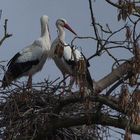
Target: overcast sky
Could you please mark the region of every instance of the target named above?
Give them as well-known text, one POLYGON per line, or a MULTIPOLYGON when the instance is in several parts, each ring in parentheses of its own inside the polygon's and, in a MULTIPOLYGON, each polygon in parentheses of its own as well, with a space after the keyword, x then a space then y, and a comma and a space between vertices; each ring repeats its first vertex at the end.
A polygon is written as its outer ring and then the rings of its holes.
MULTIPOLYGON (((59 18, 65 18, 69 24, 75 31, 79 36, 94 36, 94 31, 91 25, 90 11, 89 10, 88 0, 0 0, 0 8, 3 11, 2 16, 0 23, 0 36, 3 32, 2 24, 4 23, 4 19, 7 18, 8 20, 8 32, 13 34, 12 38, 7 39, 1 47, 0 50, 0 60, 8 60, 12 57, 19 51, 23 48, 30 44, 36 39, 40 36, 40 17, 45 14, 49 16, 49 25, 51 34, 52 42, 56 38, 57 34, 55 25, 55 21, 59 18)), ((97 0, 94 6, 94 11, 96 14, 96 21, 101 23, 104 25, 107 23, 114 29, 119 26, 116 15, 117 10, 112 9, 112 7, 107 4, 102 0, 97 0)), ((90 61, 91 66, 90 70, 92 74, 92 77, 96 80, 100 79, 111 71, 110 67, 112 63, 111 59, 106 56, 102 56, 104 57, 99 57, 94 59, 90 61)), ((60 76, 62 77, 60 72, 55 65, 52 60, 48 60, 44 67, 42 71, 35 75, 33 79, 34 81, 39 82, 46 78, 53 80, 60 76)), ((82 49, 83 53, 88 57, 94 53, 96 48, 94 40, 79 40, 74 43, 81 49, 82 49)), ((67 43, 70 43, 74 36, 71 32, 66 31, 66 39, 67 43)), ((121 56, 120 52, 115 52, 119 57, 121 56)), ((122 55, 128 55, 126 52, 122 55)), ((6 65, 7 62, 3 64, 6 65)))

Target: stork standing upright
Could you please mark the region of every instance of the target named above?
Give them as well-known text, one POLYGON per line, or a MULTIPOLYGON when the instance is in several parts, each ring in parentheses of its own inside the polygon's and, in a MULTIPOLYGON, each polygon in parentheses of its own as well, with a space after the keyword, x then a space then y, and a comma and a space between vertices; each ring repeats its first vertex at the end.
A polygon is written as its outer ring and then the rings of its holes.
POLYGON ((90 87, 90 89, 93 89, 93 84, 92 79, 90 75, 89 70, 88 71, 89 64, 85 57, 78 49, 74 48, 72 49, 67 43, 66 45, 65 38, 65 28, 72 32, 73 34, 77 35, 67 23, 68 22, 64 19, 58 19, 56 22, 56 26, 58 30, 58 36, 53 42, 51 46, 51 54, 53 57, 55 63, 62 73, 62 74, 65 80, 65 77, 67 74, 71 76, 70 84, 69 85, 69 89, 71 89, 73 84, 74 84, 74 81, 77 81, 77 75, 79 74, 78 79, 78 83, 81 87, 83 83, 86 82, 88 83, 88 87, 90 87), (83 78, 82 80, 82 77, 85 77, 85 79, 83 78), (83 71, 81 74, 80 71, 83 71), (84 74, 85 76, 82 75, 84 74))
POLYGON ((44 15, 40 17, 41 27, 41 36, 30 45, 26 47, 16 54, 7 64, 8 68, 3 78, 2 83, 2 87, 4 88, 11 84, 12 81, 23 76, 28 76, 27 88, 32 86, 32 75, 41 70, 47 58, 48 58, 51 44, 48 22, 48 16, 44 15))

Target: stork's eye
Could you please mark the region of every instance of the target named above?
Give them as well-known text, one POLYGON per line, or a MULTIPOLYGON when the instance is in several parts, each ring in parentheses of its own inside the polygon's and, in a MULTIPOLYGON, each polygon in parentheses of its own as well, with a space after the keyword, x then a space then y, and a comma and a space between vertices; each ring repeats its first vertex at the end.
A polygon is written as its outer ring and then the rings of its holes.
POLYGON ((60 21, 61 26, 64 26, 65 24, 66 23, 62 20, 60 20, 61 22, 60 21))

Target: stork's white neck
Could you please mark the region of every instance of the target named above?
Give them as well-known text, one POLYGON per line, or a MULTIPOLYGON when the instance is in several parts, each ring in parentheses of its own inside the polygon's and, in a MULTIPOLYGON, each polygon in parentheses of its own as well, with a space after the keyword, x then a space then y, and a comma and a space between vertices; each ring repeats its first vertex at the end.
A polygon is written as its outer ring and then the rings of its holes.
POLYGON ((65 32, 64 27, 58 26, 58 38, 63 42, 65 42, 65 32))
POLYGON ((50 36, 49 27, 47 24, 43 23, 41 23, 41 37, 45 37, 49 42, 51 40, 50 36))

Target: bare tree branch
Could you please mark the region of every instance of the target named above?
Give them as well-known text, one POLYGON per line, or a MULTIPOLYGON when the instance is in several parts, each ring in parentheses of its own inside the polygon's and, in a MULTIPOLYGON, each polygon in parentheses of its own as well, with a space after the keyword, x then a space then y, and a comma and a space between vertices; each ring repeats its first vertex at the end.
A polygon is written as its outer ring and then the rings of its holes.
MULTIPOLYGON (((50 118, 50 121, 52 125, 46 124, 46 129, 35 138, 37 139, 41 137, 45 137, 46 135, 46 133, 50 133, 54 130, 60 128, 65 128, 75 126, 82 125, 86 124, 89 125, 89 120, 88 116, 90 116, 90 122, 94 124, 94 123, 99 124, 105 126, 109 126, 107 125, 115 127, 122 129, 125 129, 127 124, 128 124, 128 120, 123 118, 117 119, 110 117, 107 115, 101 113, 99 117, 98 114, 94 113, 89 113, 91 114, 83 114, 81 117, 80 114, 74 116, 61 118, 54 118, 51 120, 50 118)), ((131 124, 130 126, 130 130, 134 133, 136 134, 140 134, 140 127, 139 125, 135 125, 131 124)))
POLYGON ((0 47, 4 41, 8 38, 12 36, 12 34, 7 33, 7 25, 8 19, 5 19, 4 30, 4 35, 0 41, 0 47))

